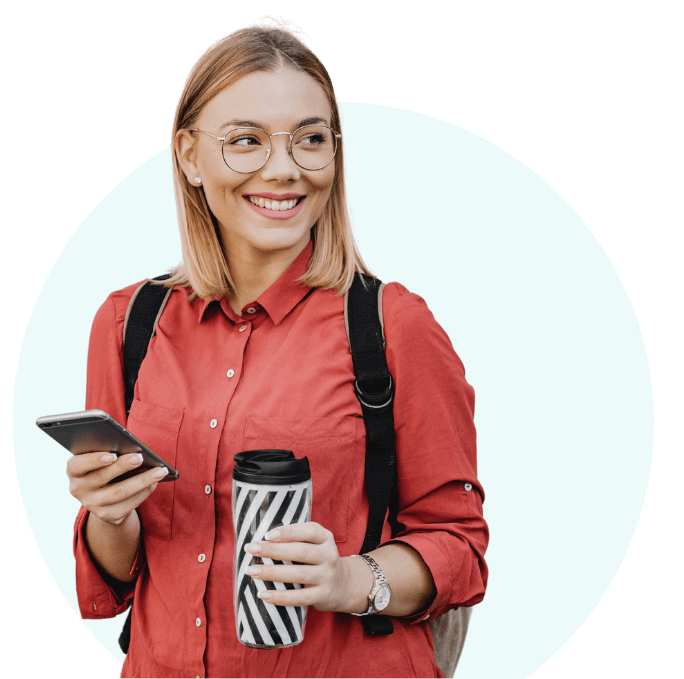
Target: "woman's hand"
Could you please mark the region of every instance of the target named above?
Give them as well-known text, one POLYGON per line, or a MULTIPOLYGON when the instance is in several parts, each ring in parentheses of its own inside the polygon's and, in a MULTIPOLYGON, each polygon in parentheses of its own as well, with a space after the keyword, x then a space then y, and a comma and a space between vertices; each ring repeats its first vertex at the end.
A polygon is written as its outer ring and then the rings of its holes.
POLYGON ((119 482, 110 485, 109 482, 124 473, 140 466, 143 457, 136 453, 117 456, 113 453, 95 452, 70 456, 67 465, 70 493, 87 509, 100 520, 111 525, 120 525, 154 490, 158 481, 164 478, 169 471, 165 468, 155 468, 119 482))
POLYGON ((297 562, 290 565, 253 565, 246 569, 247 574, 258 580, 302 584, 304 588, 292 590, 261 590, 258 595, 265 602, 283 606, 312 606, 321 611, 344 611, 349 604, 349 570, 345 559, 339 556, 333 534, 318 523, 308 522, 279 527, 267 533, 268 540, 249 543, 245 547, 245 551, 261 558, 297 562))

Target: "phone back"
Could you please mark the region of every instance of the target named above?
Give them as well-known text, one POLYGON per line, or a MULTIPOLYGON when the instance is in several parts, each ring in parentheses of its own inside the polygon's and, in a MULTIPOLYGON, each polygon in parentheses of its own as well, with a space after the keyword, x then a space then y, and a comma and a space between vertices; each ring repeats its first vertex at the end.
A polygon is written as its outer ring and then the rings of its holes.
POLYGON ((109 451, 121 454, 142 452, 142 448, 125 435, 123 428, 102 411, 102 414, 94 413, 87 418, 75 418, 76 413, 39 419, 37 423, 39 427, 73 454, 87 453, 101 451, 109 451))
POLYGON ((73 454, 79 454, 103 451, 113 452, 119 455, 131 453, 142 453, 143 461, 139 467, 118 476, 115 480, 120 481, 143 472, 149 468, 163 466, 169 468, 169 474, 162 481, 174 481, 179 477, 178 471, 169 465, 104 411, 93 410, 40 417, 36 420, 36 425, 73 454))

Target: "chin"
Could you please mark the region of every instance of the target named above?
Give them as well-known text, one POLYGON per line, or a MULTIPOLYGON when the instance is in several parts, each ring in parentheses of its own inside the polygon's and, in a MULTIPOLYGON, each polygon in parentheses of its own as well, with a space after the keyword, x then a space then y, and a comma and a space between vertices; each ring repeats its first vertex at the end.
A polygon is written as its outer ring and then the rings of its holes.
POLYGON ((303 247, 305 243, 309 241, 310 228, 303 233, 299 231, 295 232, 289 229, 282 228, 280 229, 269 229, 269 233, 255 234, 254 238, 250 239, 250 244, 255 248, 267 252, 289 250, 301 245, 303 247))

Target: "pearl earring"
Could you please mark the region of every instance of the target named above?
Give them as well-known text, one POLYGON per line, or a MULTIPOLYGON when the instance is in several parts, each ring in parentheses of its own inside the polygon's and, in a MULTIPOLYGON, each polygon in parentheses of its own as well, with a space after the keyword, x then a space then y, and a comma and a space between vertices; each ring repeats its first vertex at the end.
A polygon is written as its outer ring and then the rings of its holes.
POLYGON ((196 177, 195 180, 195 181, 197 184, 201 184, 202 183, 202 179, 200 177, 196 177))

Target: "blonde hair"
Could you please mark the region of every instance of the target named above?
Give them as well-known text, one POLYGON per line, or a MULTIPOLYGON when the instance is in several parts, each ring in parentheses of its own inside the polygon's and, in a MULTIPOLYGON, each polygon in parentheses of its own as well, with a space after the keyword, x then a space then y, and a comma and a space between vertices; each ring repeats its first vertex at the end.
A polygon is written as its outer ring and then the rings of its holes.
MULTIPOLYGON (((331 80, 323 64, 291 31, 280 28, 253 26, 236 31, 214 44, 199 60, 190 72, 176 110, 172 138, 173 177, 183 259, 163 285, 191 286, 194 294, 204 299, 223 296, 235 288, 218 234, 218 224, 207 203, 203 189, 190 183, 180 167, 176 143, 179 131, 193 126, 204 106, 216 95, 248 74, 260 71, 274 71, 283 65, 300 70, 316 80, 325 92, 332 112, 331 128, 341 131, 339 113, 331 80)), ((346 201, 342 141, 340 139, 335 159, 335 176, 330 196, 323 212, 312 228, 313 249, 309 267, 300 280, 309 287, 335 288, 340 296, 351 287, 355 271, 371 274, 362 259, 354 240, 346 201)))

